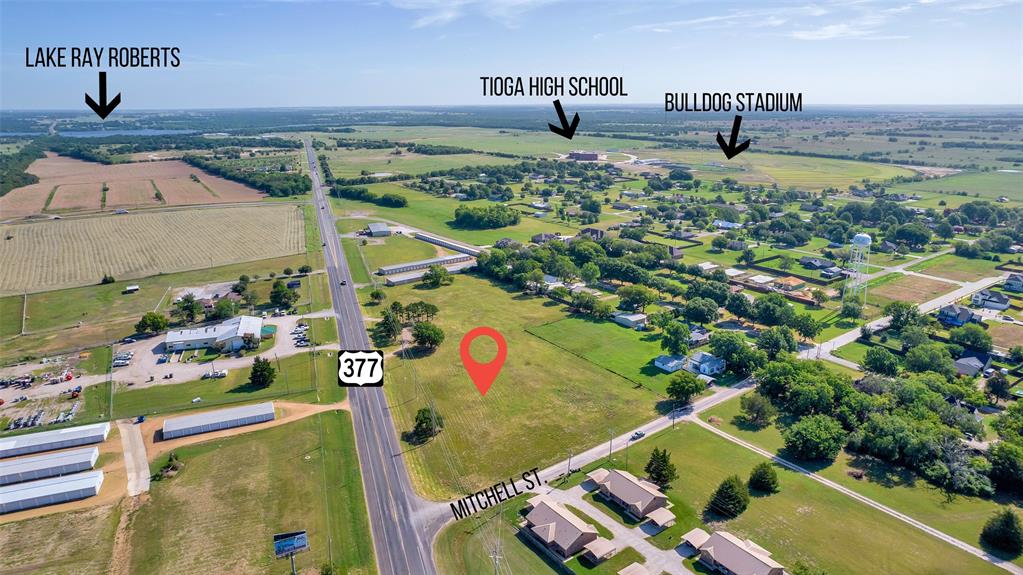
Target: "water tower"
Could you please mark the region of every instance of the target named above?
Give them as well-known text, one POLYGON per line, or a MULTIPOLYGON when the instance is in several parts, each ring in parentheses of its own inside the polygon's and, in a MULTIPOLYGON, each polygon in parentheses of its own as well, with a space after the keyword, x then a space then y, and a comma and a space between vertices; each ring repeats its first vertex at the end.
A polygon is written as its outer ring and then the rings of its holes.
POLYGON ((863 306, 866 302, 866 279, 870 247, 872 243, 872 237, 865 233, 858 233, 854 237, 850 246, 849 268, 851 273, 847 280, 843 294, 843 303, 847 301, 854 301, 863 306))

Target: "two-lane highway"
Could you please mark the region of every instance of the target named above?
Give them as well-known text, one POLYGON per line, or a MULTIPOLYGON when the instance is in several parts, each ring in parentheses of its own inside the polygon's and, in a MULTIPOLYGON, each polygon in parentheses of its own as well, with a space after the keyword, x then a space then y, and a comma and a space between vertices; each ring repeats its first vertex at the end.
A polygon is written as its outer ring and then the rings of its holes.
MULTIPOLYGON (((425 502, 415 495, 409 479, 384 393, 381 388, 352 388, 348 394, 354 422, 357 448, 379 572, 383 575, 434 575, 436 571, 432 558, 432 540, 440 526, 438 505, 425 502)), ((354 286, 337 234, 332 210, 323 190, 315 155, 310 140, 304 142, 308 158, 320 233, 324 244, 324 259, 329 278, 332 303, 336 316, 341 349, 366 350, 371 349, 354 286)))

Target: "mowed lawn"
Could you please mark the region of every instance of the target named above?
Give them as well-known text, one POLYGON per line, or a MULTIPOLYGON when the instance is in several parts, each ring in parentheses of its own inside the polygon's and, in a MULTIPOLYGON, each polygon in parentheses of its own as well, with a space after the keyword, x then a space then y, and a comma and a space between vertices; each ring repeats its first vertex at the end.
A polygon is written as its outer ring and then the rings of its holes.
MULTIPOLYGON (((850 453, 843 450, 835 462, 817 471, 822 476, 912 517, 932 527, 975 546, 980 546, 979 535, 985 521, 1003 504, 1013 505, 1020 513, 1022 501, 993 500, 959 495, 949 501, 942 492, 904 468, 888 464, 872 457, 850 453), (848 474, 852 469, 865 472, 864 479, 855 479, 848 474)), ((775 425, 759 430, 748 427, 735 417, 740 414, 740 401, 736 398, 723 403, 700 415, 702 420, 712 420, 722 430, 772 452, 780 452, 784 445, 779 427, 775 425)), ((1023 556, 1014 561, 1023 566, 1023 556)), ((910 572, 923 572, 918 568, 910 572)))
MULTIPOLYGON (((407 304, 420 299, 434 304, 441 310, 433 321, 445 331, 445 341, 433 353, 405 361, 393 356, 394 347, 387 348, 385 386, 398 434, 412 429, 415 412, 432 400, 445 425, 437 439, 418 447, 408 446, 405 456, 414 483, 424 496, 440 499, 458 496, 535 467, 542 468, 567 456, 567 451, 588 448, 611 428, 624 431, 655 417, 656 394, 530 334, 526 329, 565 317, 560 305, 543 298, 526 296, 471 275, 457 275, 452 285, 432 290, 419 288, 415 283, 386 289, 387 299, 383 306, 366 305, 366 312, 376 317, 395 300, 407 304), (458 344, 468 331, 479 326, 489 326, 500 332, 507 343, 507 360, 486 396, 481 396, 462 366, 458 344)), ((477 362, 488 362, 496 353, 496 346, 489 338, 479 338, 470 349, 477 362)))
POLYGON ((653 361, 657 356, 666 353, 660 346, 661 332, 646 331, 642 332, 626 328, 607 320, 600 320, 585 316, 575 315, 549 323, 527 328, 528 332, 554 345, 583 358, 613 373, 650 389, 663 396, 672 376, 654 366, 653 361))
MULTIPOLYGON (((772 495, 751 497, 748 509, 736 519, 726 520, 703 512, 712 493, 726 476, 736 474, 745 480, 754 466, 766 459, 693 424, 681 424, 673 431, 669 429, 637 443, 630 448, 629 471, 640 476, 653 448, 669 450, 679 475, 667 492, 677 519, 677 524, 651 538, 651 542, 664 549, 678 546, 681 535, 695 527, 726 530, 738 536, 750 539, 772 552, 772 557, 790 569, 799 561, 833 573, 860 573, 997 574, 1002 570, 802 475, 776 466, 781 492, 772 495)), ((624 467, 620 453, 613 462, 616 467, 624 467)), ((584 467, 584 471, 607 464, 603 462, 584 467)))
POLYGON ((378 194, 391 193, 402 195, 408 199, 408 205, 400 208, 385 207, 356 200, 331 198, 332 207, 338 215, 357 215, 375 217, 402 223, 429 232, 478 245, 489 245, 506 236, 521 242, 528 241, 532 235, 542 232, 558 232, 568 235, 574 235, 576 229, 559 223, 523 216, 519 224, 503 228, 484 230, 462 229, 453 226, 454 212, 459 205, 482 206, 497 205, 489 200, 461 201, 444 197, 439 197, 390 183, 366 185, 369 190, 378 194))
POLYGON ((975 281, 987 277, 999 275, 998 271, 994 269, 1000 263, 988 260, 965 258, 952 254, 945 254, 909 267, 908 270, 958 281, 975 281))
MULTIPOLYGON (((184 465, 176 476, 152 483, 148 501, 135 513, 130 524, 131 571, 135 573, 162 574, 204 574, 213 572, 276 573, 287 569, 287 561, 273 559, 272 534, 303 529, 309 533, 310 550, 295 557, 299 572, 313 572, 331 557, 341 573, 370 574, 376 570, 350 414, 333 410, 281 426, 219 439, 174 450, 184 465)), ((162 458, 150 466, 155 472, 166 459, 162 458)))

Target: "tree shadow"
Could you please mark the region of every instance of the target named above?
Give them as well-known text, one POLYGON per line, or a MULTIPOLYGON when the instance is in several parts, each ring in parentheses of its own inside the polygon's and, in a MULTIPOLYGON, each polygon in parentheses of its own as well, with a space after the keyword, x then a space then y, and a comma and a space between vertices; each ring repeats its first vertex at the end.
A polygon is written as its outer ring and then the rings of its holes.
POLYGON ((412 346, 404 349, 402 353, 403 358, 408 359, 418 359, 431 356, 436 352, 437 348, 433 348, 424 346, 412 346))
POLYGON ((869 455, 861 454, 850 454, 847 466, 851 469, 862 473, 862 478, 887 488, 892 488, 902 486, 912 487, 916 485, 917 477, 913 472, 903 467, 891 464, 869 455))
POLYGON ((770 422, 765 423, 755 422, 743 415, 736 415, 731 419, 730 423, 740 430, 748 432, 758 432, 763 430, 770 426, 770 422))
POLYGON ((228 393, 253 393, 265 390, 269 388, 269 386, 263 386, 255 385, 250 382, 246 382, 242 384, 228 390, 228 393))

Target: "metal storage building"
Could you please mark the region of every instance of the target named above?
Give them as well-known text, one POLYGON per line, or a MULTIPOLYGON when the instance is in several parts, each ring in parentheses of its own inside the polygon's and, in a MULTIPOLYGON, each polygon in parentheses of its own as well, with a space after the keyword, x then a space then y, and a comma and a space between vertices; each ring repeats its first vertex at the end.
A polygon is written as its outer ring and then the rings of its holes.
POLYGON ((72 450, 50 453, 4 461, 0 461, 0 486, 5 485, 76 473, 93 469, 99 455, 98 447, 87 447, 72 450))
POLYGON ((0 487, 0 514, 11 513, 17 511, 82 499, 97 495, 102 485, 104 476, 103 471, 99 470, 58 477, 53 477, 45 479, 0 487))
POLYGON ((163 439, 169 439, 259 423, 275 419, 273 402, 262 403, 212 411, 192 415, 165 419, 163 426, 163 439))
POLYGON ((375 272, 379 275, 389 275, 407 272, 422 269, 427 269, 434 265, 439 265, 444 266, 467 261, 472 260, 471 256, 463 254, 453 254, 422 260, 397 264, 382 266, 375 272))
POLYGON ((100 423, 67 428, 51 431, 35 433, 0 439, 0 458, 4 458, 103 442, 109 434, 110 426, 108 422, 100 423))

